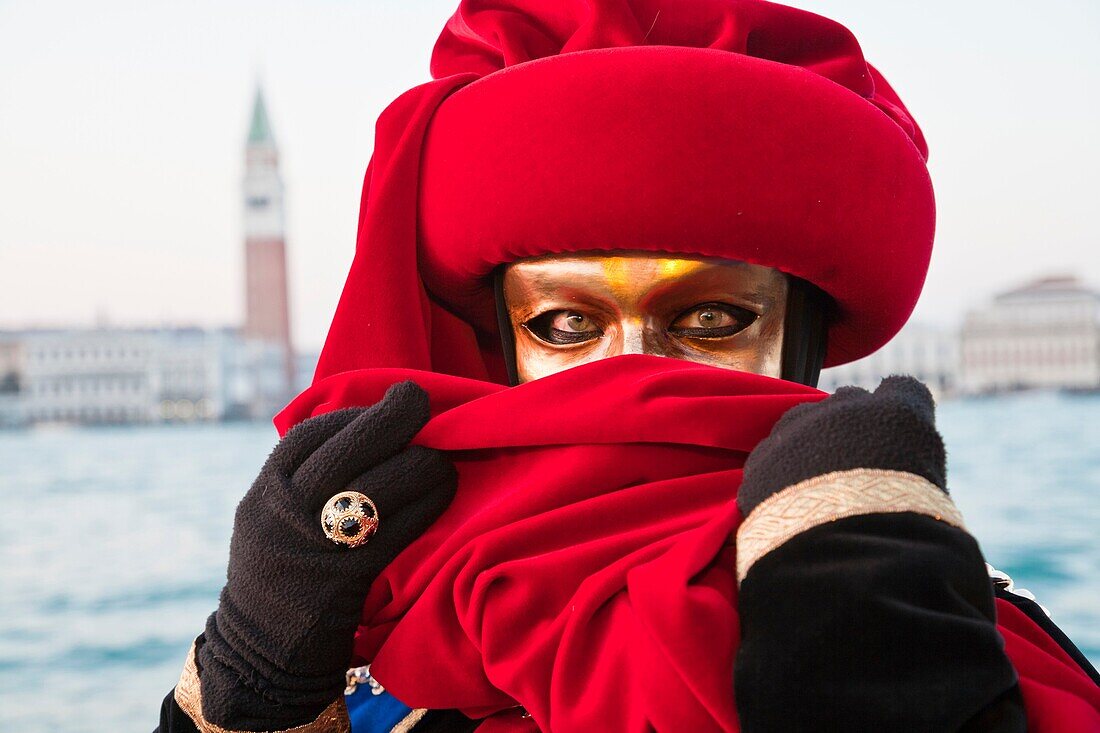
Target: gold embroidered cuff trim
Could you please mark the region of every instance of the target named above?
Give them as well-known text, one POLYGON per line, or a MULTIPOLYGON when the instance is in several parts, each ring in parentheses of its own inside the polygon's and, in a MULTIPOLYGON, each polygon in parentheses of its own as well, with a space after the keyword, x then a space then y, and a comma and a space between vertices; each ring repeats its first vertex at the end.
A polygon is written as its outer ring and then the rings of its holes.
POLYGON ((926 515, 964 529, 962 515, 948 496, 939 488, 924 478, 907 472, 862 468, 824 474, 785 488, 761 502, 744 521, 737 532, 737 574, 739 583, 743 581, 749 570, 758 560, 799 534, 822 524, 848 517, 870 514, 912 512, 926 515))
MULTIPOLYGON (((194 657, 195 647, 193 642, 180 677, 174 692, 174 699, 179 706, 191 719, 200 733, 238 733, 209 722, 203 718, 199 677, 194 657)), ((342 694, 313 721, 304 725, 269 733, 350 733, 350 722, 342 694)))
POLYGON ((426 708, 418 708, 412 710, 400 721, 391 729, 390 733, 410 733, 418 722, 425 716, 428 711, 426 708))

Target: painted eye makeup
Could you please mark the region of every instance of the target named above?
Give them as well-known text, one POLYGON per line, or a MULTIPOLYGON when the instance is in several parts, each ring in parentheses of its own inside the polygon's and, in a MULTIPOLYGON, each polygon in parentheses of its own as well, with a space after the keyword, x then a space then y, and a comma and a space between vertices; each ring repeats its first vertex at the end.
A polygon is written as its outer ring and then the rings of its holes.
POLYGON ((578 311, 566 310, 553 310, 541 314, 525 322, 523 326, 540 340, 551 345, 570 345, 582 343, 602 336, 602 332, 590 317, 578 311))
POLYGON ((680 314, 669 327, 669 332, 678 337, 685 338, 717 339, 731 336, 747 328, 758 319, 759 315, 745 308, 725 303, 710 302, 696 305, 680 314))

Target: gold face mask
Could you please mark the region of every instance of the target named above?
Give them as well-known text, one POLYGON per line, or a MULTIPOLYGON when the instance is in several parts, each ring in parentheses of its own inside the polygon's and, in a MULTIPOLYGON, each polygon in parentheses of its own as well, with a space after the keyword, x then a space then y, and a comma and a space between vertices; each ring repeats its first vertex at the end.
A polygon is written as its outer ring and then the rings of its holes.
POLYGON ((646 253, 620 255, 548 256, 517 261, 507 266, 503 278, 504 299, 513 332, 519 382, 526 382, 592 361, 622 354, 649 354, 686 360, 774 377, 781 376, 783 335, 789 284, 786 275, 772 268, 721 259, 669 257, 646 253))

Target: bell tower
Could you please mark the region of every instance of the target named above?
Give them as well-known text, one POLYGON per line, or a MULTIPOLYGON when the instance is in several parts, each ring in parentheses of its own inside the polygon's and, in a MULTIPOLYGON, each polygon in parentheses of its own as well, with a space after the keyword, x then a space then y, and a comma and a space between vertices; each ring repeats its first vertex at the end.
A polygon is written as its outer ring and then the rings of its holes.
POLYGON ((257 85, 245 151, 245 175, 243 179, 246 294, 244 334, 248 340, 281 349, 286 388, 288 393, 294 386, 294 357, 290 329, 284 210, 284 187, 279 171, 279 157, 261 89, 257 85))

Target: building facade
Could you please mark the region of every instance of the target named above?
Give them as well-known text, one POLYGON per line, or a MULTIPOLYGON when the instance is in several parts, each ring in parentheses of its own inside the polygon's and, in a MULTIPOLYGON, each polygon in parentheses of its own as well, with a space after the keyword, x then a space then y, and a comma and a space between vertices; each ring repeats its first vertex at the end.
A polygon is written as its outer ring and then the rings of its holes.
POLYGON ((1100 292, 1088 288, 1074 277, 1047 277, 996 296, 988 306, 968 314, 961 333, 963 386, 968 392, 985 393, 1040 388, 1083 390, 1100 390, 1100 292))
POLYGON ((873 354, 855 362, 823 370, 818 386, 824 391, 833 392, 840 386, 851 385, 873 390, 884 377, 897 374, 913 376, 926 384, 936 397, 951 396, 959 390, 959 367, 960 355, 958 334, 953 330, 915 323, 910 323, 885 346, 873 354))
POLYGON ((286 404, 285 361, 282 350, 244 337, 239 329, 163 328, 137 329, 96 328, 0 332, 0 427, 61 423, 66 424, 119 424, 208 421, 236 419, 268 419, 286 404))
POLYGON ((51 422, 116 423, 147 422, 156 417, 155 380, 151 368, 155 342, 148 333, 137 331, 130 332, 61 330, 25 333, 21 340, 24 358, 22 384, 23 420, 33 424, 51 422))

